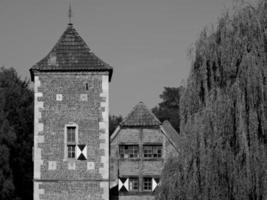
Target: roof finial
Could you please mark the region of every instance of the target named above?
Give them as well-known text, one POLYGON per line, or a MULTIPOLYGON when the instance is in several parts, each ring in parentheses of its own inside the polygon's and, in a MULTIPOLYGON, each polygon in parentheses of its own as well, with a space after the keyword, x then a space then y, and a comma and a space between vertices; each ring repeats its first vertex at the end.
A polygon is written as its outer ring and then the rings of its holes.
POLYGON ((72 21, 71 21, 73 14, 72 13, 71 0, 69 2, 68 18, 69 18, 69 25, 72 25, 72 21))

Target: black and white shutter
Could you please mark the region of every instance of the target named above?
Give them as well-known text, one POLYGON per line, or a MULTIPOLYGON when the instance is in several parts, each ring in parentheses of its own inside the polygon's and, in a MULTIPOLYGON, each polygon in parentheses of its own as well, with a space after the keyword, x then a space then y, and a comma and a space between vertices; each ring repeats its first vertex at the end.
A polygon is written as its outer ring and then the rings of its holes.
POLYGON ((118 190, 122 192, 127 192, 129 189, 129 178, 119 178, 119 185, 118 190))
POLYGON ((152 191, 154 191, 159 184, 159 178, 152 178, 152 191))
POLYGON ((81 145, 76 145, 76 159, 79 160, 87 160, 87 146, 83 144, 79 144, 81 145))

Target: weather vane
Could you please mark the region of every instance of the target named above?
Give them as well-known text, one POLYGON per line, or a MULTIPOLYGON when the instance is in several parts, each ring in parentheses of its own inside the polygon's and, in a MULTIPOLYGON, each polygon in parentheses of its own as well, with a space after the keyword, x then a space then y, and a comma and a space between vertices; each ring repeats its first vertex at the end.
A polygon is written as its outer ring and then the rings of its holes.
POLYGON ((68 12, 69 24, 72 24, 72 21, 71 21, 73 14, 72 12, 71 1, 69 1, 69 8, 68 12))

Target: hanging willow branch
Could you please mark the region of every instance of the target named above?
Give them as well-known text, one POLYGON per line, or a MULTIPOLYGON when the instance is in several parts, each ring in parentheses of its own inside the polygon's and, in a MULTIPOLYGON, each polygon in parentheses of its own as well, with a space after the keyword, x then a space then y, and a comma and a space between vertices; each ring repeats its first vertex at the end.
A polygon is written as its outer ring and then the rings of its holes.
POLYGON ((214 30, 204 29, 196 43, 193 52, 193 62, 186 88, 180 102, 181 133, 180 156, 167 163, 162 175, 162 185, 158 191, 158 199, 170 200, 174 199, 219 200, 263 200, 267 198, 267 88, 267 0, 260 0, 253 6, 246 3, 241 3, 236 7, 219 18, 217 26, 214 30), (175 169, 175 176, 170 176, 170 169, 175 169))

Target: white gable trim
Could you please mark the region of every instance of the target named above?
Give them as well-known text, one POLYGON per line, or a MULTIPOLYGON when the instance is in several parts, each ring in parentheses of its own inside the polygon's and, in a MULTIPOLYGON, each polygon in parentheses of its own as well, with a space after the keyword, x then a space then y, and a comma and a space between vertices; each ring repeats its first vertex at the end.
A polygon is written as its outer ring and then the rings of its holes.
POLYGON ((170 137, 164 129, 165 128, 161 125, 160 124, 160 128, 162 132, 166 137, 168 140, 173 146, 178 153, 180 153, 178 148, 175 143, 170 137))
POLYGON ((114 132, 112 134, 110 138, 110 144, 112 142, 117 135, 121 129, 120 125, 118 125, 114 132))

